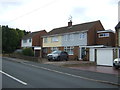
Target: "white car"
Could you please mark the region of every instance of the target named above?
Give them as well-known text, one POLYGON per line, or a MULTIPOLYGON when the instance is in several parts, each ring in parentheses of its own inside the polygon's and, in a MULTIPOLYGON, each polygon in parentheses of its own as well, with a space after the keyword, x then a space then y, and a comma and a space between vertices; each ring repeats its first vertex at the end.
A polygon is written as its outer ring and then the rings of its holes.
POLYGON ((60 60, 58 61, 62 60, 66 60, 67 62, 68 58, 68 53, 64 51, 53 51, 53 52, 47 55, 47 57, 49 61, 54 60, 60 60))
POLYGON ((116 69, 120 68, 120 58, 116 58, 115 60, 114 58, 113 65, 116 69))

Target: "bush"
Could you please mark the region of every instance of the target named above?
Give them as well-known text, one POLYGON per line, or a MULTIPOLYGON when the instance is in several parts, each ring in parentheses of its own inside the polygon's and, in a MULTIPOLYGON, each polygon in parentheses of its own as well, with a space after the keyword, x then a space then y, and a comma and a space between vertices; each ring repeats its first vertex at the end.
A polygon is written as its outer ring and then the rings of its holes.
POLYGON ((34 56, 34 52, 33 52, 32 48, 26 48, 22 50, 22 54, 28 56, 34 56))

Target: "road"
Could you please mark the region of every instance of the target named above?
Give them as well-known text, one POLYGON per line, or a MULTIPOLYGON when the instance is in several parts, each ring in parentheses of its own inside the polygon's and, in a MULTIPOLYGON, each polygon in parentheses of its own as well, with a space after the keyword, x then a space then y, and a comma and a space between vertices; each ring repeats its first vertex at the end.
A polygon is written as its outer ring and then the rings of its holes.
POLYGON ((0 72, 1 73, 2 73, 2 83, 3 88, 118 88, 118 86, 110 83, 109 82, 117 83, 118 79, 117 80, 117 76, 108 74, 98 73, 91 72, 79 70, 62 67, 60 67, 52 65, 40 64, 33 62, 20 62, 12 61, 8 58, 3 58, 2 61, 2 66, 3 66, 1 71, 0 72))

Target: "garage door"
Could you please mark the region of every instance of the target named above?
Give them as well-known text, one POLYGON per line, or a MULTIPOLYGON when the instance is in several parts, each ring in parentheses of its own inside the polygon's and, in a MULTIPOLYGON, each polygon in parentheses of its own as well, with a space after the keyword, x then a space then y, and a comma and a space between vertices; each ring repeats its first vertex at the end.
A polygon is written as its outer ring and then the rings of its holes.
POLYGON ((109 66, 113 66, 113 49, 97 49, 97 65, 102 65, 109 66))

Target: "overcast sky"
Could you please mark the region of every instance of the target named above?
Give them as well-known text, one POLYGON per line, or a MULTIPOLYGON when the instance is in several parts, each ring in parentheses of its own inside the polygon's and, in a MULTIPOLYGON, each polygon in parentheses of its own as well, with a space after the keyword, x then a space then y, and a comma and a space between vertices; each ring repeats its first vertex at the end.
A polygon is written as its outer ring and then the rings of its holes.
POLYGON ((44 30, 48 31, 52 30, 54 28, 60 27, 67 26, 68 22, 68 18, 69 18, 71 14, 72 18, 73 25, 92 21, 100 20, 102 23, 105 29, 110 29, 114 30, 115 25, 118 23, 118 1, 120 0, 0 0, 0 25, 8 25, 9 27, 23 29, 21 30, 34 31, 44 30))

